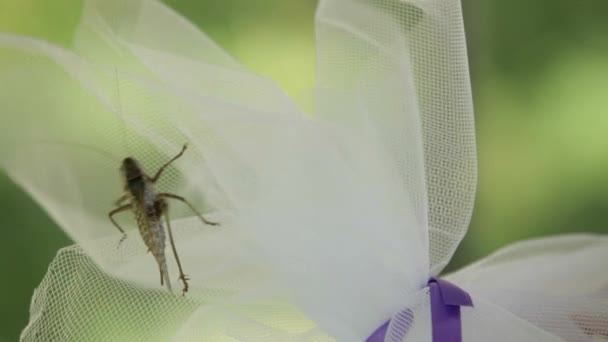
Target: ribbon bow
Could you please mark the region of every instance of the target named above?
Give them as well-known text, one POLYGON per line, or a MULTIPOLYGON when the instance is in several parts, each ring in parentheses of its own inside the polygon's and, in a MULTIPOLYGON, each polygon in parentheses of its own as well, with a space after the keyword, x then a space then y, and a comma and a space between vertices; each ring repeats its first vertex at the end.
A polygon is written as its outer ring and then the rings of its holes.
MULTIPOLYGON (((473 307, 472 299, 468 293, 455 285, 445 280, 435 278, 431 278, 428 282, 428 286, 430 290, 432 329, 433 342, 462 342, 461 320, 460 307, 465 306, 473 307)), ((384 324, 373 333, 367 340, 367 342, 383 342, 388 329, 389 321, 384 324)), ((408 331, 404 330, 404 336, 408 331)))

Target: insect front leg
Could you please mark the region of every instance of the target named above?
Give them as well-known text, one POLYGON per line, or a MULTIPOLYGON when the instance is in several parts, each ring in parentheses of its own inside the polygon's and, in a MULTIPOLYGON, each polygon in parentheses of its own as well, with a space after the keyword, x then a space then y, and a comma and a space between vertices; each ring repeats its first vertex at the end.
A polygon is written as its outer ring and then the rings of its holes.
POLYGON ((181 151, 175 156, 166 163, 160 167, 160 168, 156 173, 150 180, 152 183, 156 183, 156 182, 160 177, 163 171, 173 162, 183 155, 183 154, 187 147, 187 144, 184 144, 181 151))
POLYGON ((189 206, 189 207, 199 218, 203 223, 208 225, 215 226, 219 225, 219 223, 206 220, 186 199, 184 197, 169 193, 159 193, 157 196, 161 198, 169 198, 181 201, 182 202, 189 206))
POLYGON ((129 200, 128 199, 128 195, 126 193, 124 194, 114 202, 115 206, 117 206, 118 207, 123 205, 125 201, 129 200))
POLYGON ((182 295, 183 294, 184 296, 187 291, 188 293, 189 286, 188 282, 189 278, 184 274, 180 260, 176 249, 171 226, 168 209, 168 205, 166 201, 162 199, 160 199, 155 202, 157 208, 162 208, 162 215, 164 215, 168 231, 169 239, 176 262, 178 266, 179 274, 180 274, 179 278, 183 283, 184 286, 182 295))
POLYGON ((116 214, 129 210, 132 206, 129 204, 127 204, 120 207, 114 209, 109 212, 108 215, 111 221, 116 227, 123 235, 119 242, 117 246, 117 250, 120 247, 121 243, 125 240, 127 236, 125 232, 121 226, 115 221, 113 216, 116 214))

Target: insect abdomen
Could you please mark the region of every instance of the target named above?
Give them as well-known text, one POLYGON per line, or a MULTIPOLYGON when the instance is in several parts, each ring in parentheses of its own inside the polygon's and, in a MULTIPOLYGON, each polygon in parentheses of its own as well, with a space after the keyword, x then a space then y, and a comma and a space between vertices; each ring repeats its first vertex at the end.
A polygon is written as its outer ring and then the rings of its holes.
POLYGON ((165 284, 170 291, 171 286, 168 273, 165 255, 165 247, 166 237, 164 227, 161 220, 162 212, 160 207, 153 201, 146 201, 147 196, 143 195, 137 200, 133 201, 133 207, 139 231, 142 238, 149 251, 154 257, 158 265, 165 284))

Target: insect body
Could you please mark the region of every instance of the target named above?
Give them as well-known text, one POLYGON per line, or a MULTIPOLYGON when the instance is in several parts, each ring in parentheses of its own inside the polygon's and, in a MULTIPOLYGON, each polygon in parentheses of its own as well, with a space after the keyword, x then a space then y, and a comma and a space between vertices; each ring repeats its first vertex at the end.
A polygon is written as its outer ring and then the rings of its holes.
POLYGON ((165 254, 165 247, 166 237, 163 222, 164 217, 168 233, 169 239, 179 272, 179 279, 184 283, 183 293, 188 292, 188 278, 184 273, 176 250, 168 213, 169 207, 166 199, 174 199, 185 203, 201 220, 204 224, 213 225, 218 225, 218 223, 208 221, 183 197, 169 193, 156 193, 154 186, 166 168, 174 161, 183 155, 188 145, 184 145, 181 151, 159 169, 153 177, 147 175, 136 159, 129 157, 124 159, 120 168, 125 193, 116 202, 116 208, 109 212, 109 218, 123 235, 119 245, 126 237, 126 233, 113 218, 115 214, 129 210, 133 211, 142 238, 159 266, 161 286, 166 285, 167 289, 171 292, 171 284, 169 279, 165 254))

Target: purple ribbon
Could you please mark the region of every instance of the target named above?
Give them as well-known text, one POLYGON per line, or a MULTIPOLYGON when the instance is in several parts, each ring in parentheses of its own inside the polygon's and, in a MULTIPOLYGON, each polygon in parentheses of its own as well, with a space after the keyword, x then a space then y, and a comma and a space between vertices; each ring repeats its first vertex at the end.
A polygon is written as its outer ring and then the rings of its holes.
POLYGON ((373 333, 366 341, 367 342, 384 342, 386 333, 387 331, 390 320, 386 322, 373 333))
MULTIPOLYGON (((473 303, 469 294, 455 285, 447 281, 441 279, 431 278, 428 283, 430 291, 432 330, 433 342, 462 342, 461 319, 460 306, 466 306, 472 307, 473 303)), ((367 342, 383 342, 387 332, 390 320, 377 329, 367 340, 367 342)), ((402 329, 404 337, 407 333, 407 329, 402 329)), ((411 310, 407 309, 406 312, 411 314, 411 310)))

